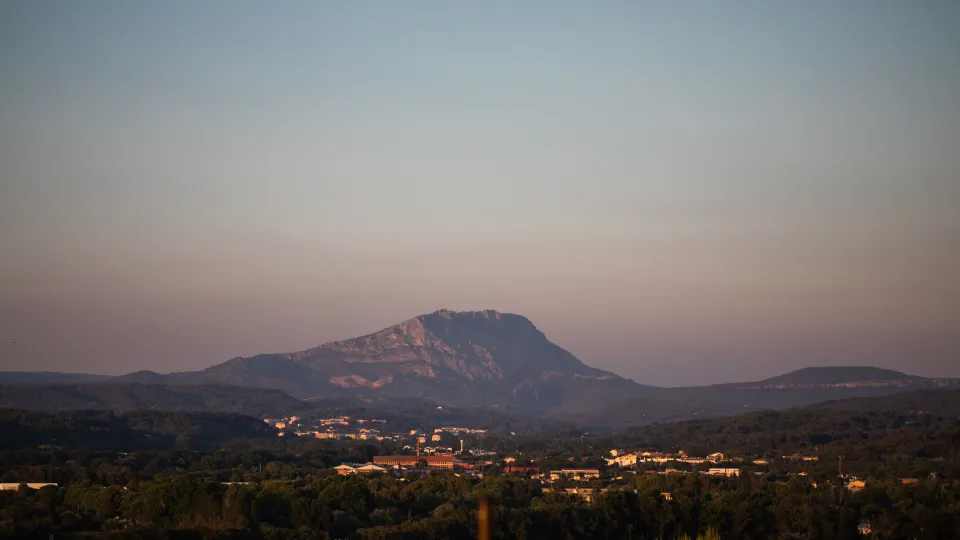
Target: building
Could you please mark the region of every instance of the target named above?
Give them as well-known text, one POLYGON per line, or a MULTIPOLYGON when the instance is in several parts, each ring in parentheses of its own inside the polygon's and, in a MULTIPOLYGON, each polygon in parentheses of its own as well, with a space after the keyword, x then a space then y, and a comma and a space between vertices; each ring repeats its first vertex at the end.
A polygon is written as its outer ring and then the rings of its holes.
POLYGON ((621 454, 615 457, 606 459, 608 466, 611 466, 615 464, 621 467, 628 467, 637 465, 638 457, 636 453, 629 454, 621 454))
POLYGON ((739 476, 740 470, 736 468, 711 468, 707 471, 709 475, 730 477, 733 476, 739 476))
POLYGON ((485 434, 487 430, 483 429, 477 429, 458 427, 443 427, 433 430, 436 432, 445 431, 454 435, 459 435, 463 433, 470 434, 485 434))
POLYGON ((638 455, 637 462, 650 462, 660 464, 680 459, 676 456, 667 455, 661 452, 644 452, 638 455))
POLYGON ((599 469, 563 469, 558 471, 550 471, 550 478, 555 481, 561 477, 567 477, 576 480, 587 480, 599 478, 599 469))
POLYGON ((609 491, 607 488, 596 490, 592 488, 566 488, 559 491, 556 491, 552 488, 547 487, 542 489, 542 493, 554 493, 571 496, 579 497, 590 503, 597 493, 605 493, 609 491))
POLYGON ((667 501, 672 501, 672 493, 670 492, 662 492, 661 495, 662 498, 667 501))
POLYGON ((404 455, 394 455, 390 456, 374 456, 373 463, 377 465, 390 467, 394 466, 407 467, 416 467, 422 461, 426 462, 427 467, 447 469, 452 469, 454 465, 454 456, 450 455, 428 456, 404 455))
POLYGON ((784 460, 793 461, 818 461, 818 456, 805 456, 798 454, 793 454, 791 455, 786 455, 782 456, 784 460))
POLYGON ((535 474, 539 473, 539 468, 535 467, 515 466, 505 466, 502 471, 506 474, 535 474))
POLYGON ((341 464, 334 468, 337 472, 337 474, 342 475, 349 475, 356 474, 356 467, 349 465, 345 464, 341 464))
POLYGON ((362 465, 353 465, 343 464, 335 467, 335 469, 339 475, 345 475, 364 474, 377 473, 381 474, 387 472, 387 469, 371 463, 367 463, 362 465))
POLYGON ((59 484, 53 483, 38 483, 24 482, 20 483, 16 482, 12 482, 10 483, 0 483, 0 491, 15 491, 19 489, 21 485, 25 485, 27 487, 31 489, 40 489, 44 487, 51 486, 56 486, 59 484))
POLYGON ((845 487, 849 490, 853 492, 859 492, 865 488, 865 482, 862 480, 854 478, 850 478, 845 483, 845 487))

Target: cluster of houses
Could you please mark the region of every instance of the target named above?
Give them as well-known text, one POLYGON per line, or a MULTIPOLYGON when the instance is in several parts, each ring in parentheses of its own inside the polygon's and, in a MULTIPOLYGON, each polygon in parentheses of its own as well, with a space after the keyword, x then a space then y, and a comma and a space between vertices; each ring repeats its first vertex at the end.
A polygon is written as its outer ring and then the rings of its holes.
MULTIPOLYGON (((645 451, 627 453, 621 450, 610 450, 611 458, 605 458, 608 466, 618 466, 622 468, 631 468, 643 463, 664 464, 670 462, 675 462, 696 465, 704 464, 739 463, 745 463, 744 458, 727 456, 720 452, 712 453, 704 457, 692 457, 682 450, 676 453, 654 452, 645 451)), ((717 468, 709 468, 708 474, 724 476, 738 475, 739 469, 731 468, 717 468)), ((801 461, 806 462, 817 461, 818 457, 795 454, 782 457, 787 461, 801 461)), ((768 465, 770 461, 764 458, 756 458, 748 461, 755 465, 768 465)))
POLYGON ((272 426, 279 430, 282 430, 288 428, 288 426, 294 426, 298 421, 301 418, 297 416, 289 416, 291 417, 275 418, 264 418, 263 421, 267 424, 272 426))
POLYGON ((296 435, 301 437, 305 436, 320 439, 324 439, 341 440, 345 439, 364 440, 378 440, 391 438, 382 436, 379 430, 368 428, 362 428, 355 432, 319 431, 320 430, 304 431, 297 431, 296 435))
POLYGON ((818 456, 806 456, 798 454, 793 454, 791 455, 785 455, 781 457, 786 461, 801 461, 805 462, 818 461, 818 456))
POLYGON ((383 419, 375 419, 353 418, 349 416, 343 416, 327 418, 307 419, 296 416, 279 418, 265 418, 264 422, 279 430, 278 435, 283 436, 290 434, 294 434, 301 437, 310 437, 320 439, 342 440, 346 439, 375 441, 380 440, 400 440, 405 436, 401 434, 384 435, 375 425, 382 426, 388 422, 383 419))
MULTIPOLYGON (((442 470, 457 470, 461 474, 484 476, 478 471, 482 467, 492 465, 492 461, 487 460, 469 461, 457 459, 453 454, 439 455, 392 455, 374 456, 372 463, 358 464, 345 463, 334 468, 339 475, 368 474, 391 474, 402 476, 409 472, 424 472, 442 470)), ((504 473, 540 472, 536 469, 528 467, 506 467, 504 473)))
POLYGON ((559 470, 554 470, 549 472, 549 480, 554 481, 563 478, 579 481, 584 481, 598 479, 600 475, 600 471, 597 469, 563 469, 559 470))
MULTIPOLYGON (((845 475, 842 477, 845 488, 853 492, 858 492, 862 490, 866 487, 866 482, 858 477, 850 475, 845 475)), ((909 486, 920 484, 920 478, 903 477, 895 479, 900 485, 909 486)), ((930 478, 937 479, 940 477, 935 473, 931 473, 930 478)))
POLYGON ((545 487, 541 489, 543 493, 558 493, 581 498, 588 502, 592 501, 594 497, 610 491, 610 488, 595 488, 573 487, 555 489, 550 487, 545 487))
POLYGON ((610 450, 611 457, 606 459, 608 466, 617 465, 621 467, 630 467, 635 466, 639 463, 651 463, 662 464, 673 461, 677 462, 690 464, 717 463, 728 461, 733 462, 742 461, 742 458, 728 458, 724 454, 719 452, 713 453, 703 458, 688 456, 686 452, 681 450, 677 453, 651 452, 640 452, 626 453, 621 450, 610 450))
MULTIPOLYGON (((418 445, 417 453, 422 453, 428 455, 441 455, 452 454, 456 451, 450 444, 450 437, 468 435, 486 435, 487 429, 450 426, 424 431, 417 429, 401 432, 388 432, 384 428, 388 421, 384 419, 353 418, 345 415, 327 418, 306 418, 295 416, 276 418, 263 418, 265 423, 277 429, 279 436, 295 435, 301 437, 333 440, 398 441, 413 440, 418 445), (428 440, 434 443, 444 441, 446 445, 425 446, 428 440)), ((474 448, 469 450, 473 456, 479 456, 492 454, 480 448, 474 448)), ((462 438, 460 444, 460 453, 464 451, 462 438)), ((403 448, 413 450, 412 445, 403 448)))
POLYGON ((388 469, 372 463, 367 463, 363 464, 342 464, 334 468, 339 475, 371 474, 382 474, 388 472, 388 469))
POLYGON ((456 436, 463 435, 461 434, 481 435, 486 434, 487 430, 485 429, 481 429, 457 427, 442 427, 434 429, 434 434, 437 435, 446 432, 456 436))

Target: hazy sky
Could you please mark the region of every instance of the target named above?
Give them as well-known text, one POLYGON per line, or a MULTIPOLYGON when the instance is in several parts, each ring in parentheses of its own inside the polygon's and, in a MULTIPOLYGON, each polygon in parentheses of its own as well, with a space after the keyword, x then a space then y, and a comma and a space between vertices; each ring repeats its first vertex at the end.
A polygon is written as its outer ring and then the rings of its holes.
POLYGON ((527 315, 552 339, 590 364, 651 384, 687 384, 755 379, 810 365, 872 364, 924 375, 960 375, 960 2, 417 2, 52 2, 28 0, 0 4, 0 369, 108 372, 199 369, 238 355, 295 350, 369 332, 434 309, 494 309, 527 315))

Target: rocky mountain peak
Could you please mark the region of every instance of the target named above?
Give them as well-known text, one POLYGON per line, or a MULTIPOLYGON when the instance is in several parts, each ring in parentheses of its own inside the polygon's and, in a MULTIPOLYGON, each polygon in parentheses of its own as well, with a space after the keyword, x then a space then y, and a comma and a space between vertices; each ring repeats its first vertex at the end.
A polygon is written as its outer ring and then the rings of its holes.
POLYGON ((448 331, 456 327, 461 331, 486 329, 491 332, 508 332, 529 333, 531 338, 542 339, 547 339, 528 318, 519 315, 500 312, 493 310, 465 311, 461 312, 442 309, 432 313, 418 316, 414 319, 432 330, 448 331))
MULTIPOLYGON (((458 319, 480 318, 485 319, 500 319, 504 314, 494 310, 465 311, 461 312, 445 309, 441 309, 432 313, 418 316, 417 319, 421 319, 429 317, 441 317, 449 320, 458 319)), ((524 318, 515 314, 514 317, 524 318)))
POLYGON ((431 313, 421 315, 371 334, 347 340, 332 342, 292 355, 294 359, 318 366, 333 361, 354 366, 359 364, 388 366, 393 376, 408 371, 431 377, 449 373, 469 379, 503 379, 510 376, 524 375, 537 376, 544 371, 568 372, 585 375, 605 373, 586 366, 571 354, 553 343, 526 317, 489 310, 459 312, 442 309, 431 313))
POLYGON ((230 360, 195 375, 185 374, 179 379, 203 379, 225 384, 279 388, 306 398, 348 394, 441 399, 450 403, 511 405, 535 409, 547 409, 591 392, 600 392, 607 396, 632 396, 638 385, 614 374, 585 365, 572 354, 552 342, 526 317, 492 310, 460 311, 442 309, 424 314, 364 336, 331 342, 301 352, 268 354, 230 360))

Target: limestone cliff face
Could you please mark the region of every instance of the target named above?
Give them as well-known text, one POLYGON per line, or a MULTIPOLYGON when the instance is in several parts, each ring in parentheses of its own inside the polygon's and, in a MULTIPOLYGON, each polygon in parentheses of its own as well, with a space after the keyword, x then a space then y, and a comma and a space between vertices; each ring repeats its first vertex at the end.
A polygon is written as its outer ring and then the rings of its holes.
POLYGON ((320 368, 336 359, 359 370, 379 363, 386 371, 396 371, 434 378, 446 375, 455 375, 468 380, 500 381, 525 376, 539 377, 548 372, 600 378, 615 378, 612 374, 586 366, 570 353, 552 343, 526 317, 494 311, 458 312, 442 310, 420 316, 372 334, 348 340, 332 342, 291 356, 298 361, 320 368))
POLYGON ((587 366, 569 352, 551 342, 525 317, 491 310, 464 312, 438 310, 361 337, 328 343, 301 352, 237 359, 206 370, 220 380, 241 380, 249 386, 260 377, 267 386, 284 388, 301 398, 346 392, 433 399, 446 403, 465 405, 497 405, 539 409, 552 408, 569 400, 571 393, 581 393, 579 398, 603 399, 609 396, 632 395, 640 386, 615 374, 587 366))

